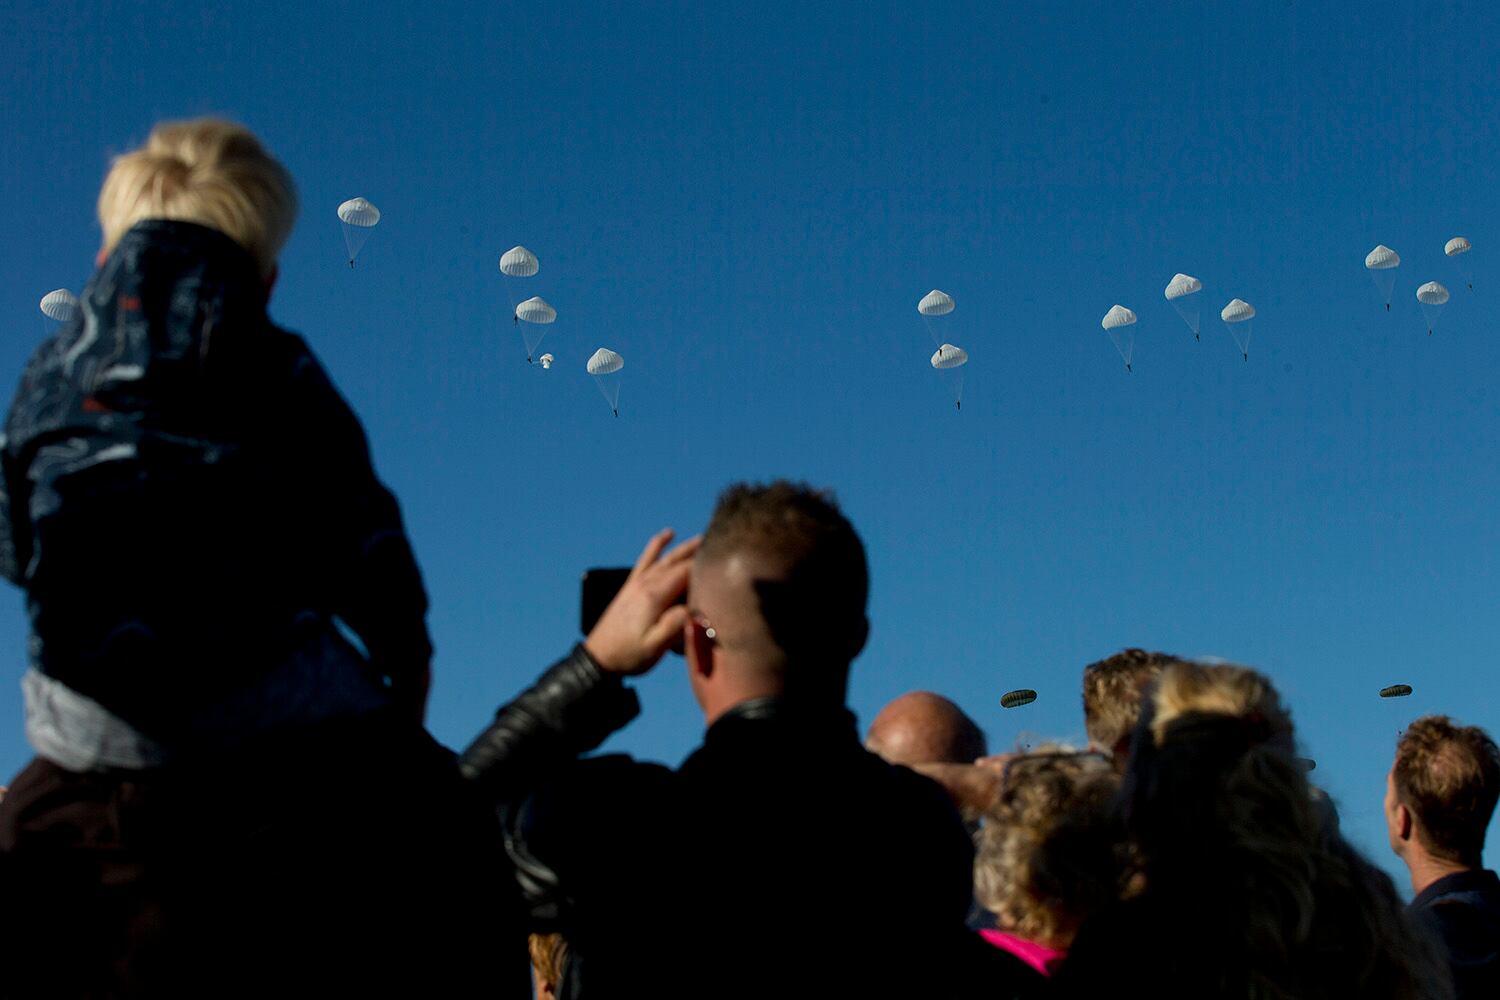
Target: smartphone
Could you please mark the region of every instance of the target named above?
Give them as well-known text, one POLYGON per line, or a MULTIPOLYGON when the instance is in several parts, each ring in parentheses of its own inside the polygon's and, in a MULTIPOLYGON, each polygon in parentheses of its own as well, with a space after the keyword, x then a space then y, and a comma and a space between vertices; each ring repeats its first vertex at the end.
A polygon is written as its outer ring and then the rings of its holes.
MULTIPOLYGON (((596 567, 588 570, 583 574, 581 586, 580 617, 580 632, 586 636, 591 632, 608 606, 623 586, 631 571, 631 567, 596 567)), ((686 604, 685 592, 675 603, 686 604)), ((675 642, 671 650, 680 653, 679 644, 675 642)))
POLYGON ((605 610, 623 586, 631 571, 631 567, 595 567, 587 570, 582 576, 580 610, 580 632, 586 636, 591 632, 605 610))

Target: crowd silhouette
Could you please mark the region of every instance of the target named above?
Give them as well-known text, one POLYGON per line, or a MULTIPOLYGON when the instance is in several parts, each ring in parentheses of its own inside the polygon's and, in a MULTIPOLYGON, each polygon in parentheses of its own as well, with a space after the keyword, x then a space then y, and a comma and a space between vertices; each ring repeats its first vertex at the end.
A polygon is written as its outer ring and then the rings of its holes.
POLYGON ((846 701, 850 670, 869 636, 865 546, 829 493, 786 481, 728 486, 701 536, 655 535, 590 633, 506 705, 460 754, 438 745, 422 728, 430 676, 425 593, 394 499, 375 476, 361 427, 303 341, 271 324, 265 309, 297 207, 293 180, 243 127, 203 118, 157 126, 145 146, 116 160, 98 200, 104 248, 76 312, 33 356, 7 420, 0 456, 0 572, 24 590, 30 619, 25 726, 36 757, 0 796, 0 996, 992 997, 1467 998, 1500 996, 1500 880, 1482 864, 1484 835, 1500 793, 1500 751, 1484 731, 1435 715, 1413 721, 1396 745, 1384 806, 1391 847, 1410 872, 1413 902, 1341 836, 1335 805, 1309 781, 1290 713, 1269 677, 1252 669, 1127 648, 1081 671, 1086 748, 1054 744, 991 756, 982 730, 946 697, 917 690, 886 706, 862 739, 846 701), (678 647, 705 727, 701 743, 676 769, 594 751, 641 710, 631 684, 678 647))

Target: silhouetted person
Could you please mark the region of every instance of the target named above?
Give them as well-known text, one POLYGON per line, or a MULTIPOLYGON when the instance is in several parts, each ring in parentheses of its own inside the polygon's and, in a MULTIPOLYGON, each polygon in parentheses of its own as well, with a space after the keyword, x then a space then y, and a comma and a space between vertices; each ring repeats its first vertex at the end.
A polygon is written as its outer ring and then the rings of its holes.
MULTIPOLYGON (((0 572, 25 590, 31 627, 25 732, 37 755, 0 803, 0 937, 7 951, 0 990, 29 996, 366 994, 374 990, 446 993, 473 985, 466 963, 481 943, 493 948, 508 901, 490 877, 492 814, 472 806, 453 757, 421 729, 430 676, 426 594, 393 497, 376 478, 361 426, 301 338, 277 327, 266 314, 279 256, 298 212, 293 179, 244 127, 212 118, 156 126, 144 147, 115 159, 98 199, 103 245, 79 313, 34 353, 9 414, 0 459, 0 572), (362 650, 342 636, 340 622, 359 638, 362 650), (482 898, 477 915, 457 915, 482 898)), ((499 956, 480 971, 487 990, 525 996, 524 941, 517 935, 510 966, 499 956)))
MULTIPOLYGON (((559 996, 814 997, 950 996, 963 985, 972 937, 963 924, 970 897, 971 844, 955 811, 938 786, 863 749, 845 700, 849 666, 866 641, 867 564, 859 537, 828 496, 788 483, 730 488, 721 498, 704 536, 659 559, 670 533, 652 539, 629 580, 584 643, 509 706, 463 756, 466 772, 500 800, 508 847, 534 906, 534 931, 561 930, 571 948, 559 996), (707 725, 702 744, 676 770, 615 755, 579 760, 526 787, 516 786, 513 762, 549 746, 585 752, 632 718, 639 709, 623 678, 649 670, 679 636, 685 644, 687 679, 707 725), (687 607, 674 605, 686 587, 687 607)), ((985 995, 1006 996, 1003 980, 986 984, 985 995)))
POLYGON ((1488 826, 1500 794, 1500 748, 1480 727, 1458 725, 1446 716, 1427 716, 1414 721, 1399 739, 1393 766, 1388 776, 1384 809, 1392 849, 1409 869, 1414 897, 1409 907, 1413 917, 1441 939, 1460 1000, 1500 997, 1500 878, 1483 866, 1482 853, 1488 826))

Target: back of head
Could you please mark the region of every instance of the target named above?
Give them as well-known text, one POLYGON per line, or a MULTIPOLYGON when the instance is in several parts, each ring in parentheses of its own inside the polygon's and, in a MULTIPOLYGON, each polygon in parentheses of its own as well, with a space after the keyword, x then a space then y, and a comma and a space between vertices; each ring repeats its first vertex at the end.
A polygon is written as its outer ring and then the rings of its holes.
POLYGON ((830 493, 781 480, 767 485, 738 484, 722 493, 696 556, 692 587, 695 592, 731 568, 745 582, 730 613, 742 620, 735 622, 714 622, 720 633, 746 643, 758 668, 781 673, 786 690, 844 698, 848 665, 863 646, 867 631, 868 571, 863 544, 830 493))
POLYGON ((1317 835, 1305 776, 1294 755, 1293 724, 1274 687, 1261 673, 1238 666, 1178 663, 1164 668, 1143 709, 1127 770, 1127 817, 1148 867, 1161 866, 1160 878, 1180 869, 1190 882, 1193 868, 1207 856, 1226 851, 1235 854, 1260 850, 1266 837, 1304 842, 1317 835))
POLYGON ((917 691, 902 695, 885 706, 873 721, 866 739, 866 748, 892 763, 907 765, 929 763, 969 763, 987 754, 987 744, 983 731, 957 704, 935 692, 917 691))
POLYGON ((1201 951, 1213 942, 1212 956, 1195 959, 1201 974, 1213 974, 1234 985, 1220 994, 1278 997, 1368 996, 1409 997, 1424 995, 1424 978, 1442 973, 1407 927, 1392 884, 1324 822, 1297 757, 1291 716, 1268 677, 1239 666, 1181 663, 1166 667, 1142 714, 1124 784, 1125 822, 1139 854, 1153 913, 1168 914, 1179 925, 1157 931, 1190 937, 1201 951))
POLYGON ((1167 665, 1183 662, 1173 655, 1136 648, 1128 648, 1105 659, 1089 664, 1083 674, 1083 707, 1087 734, 1092 747, 1107 753, 1123 753, 1138 720, 1145 691, 1167 665))
POLYGON ((1117 898, 1120 884, 1120 839, 1111 808, 1120 782, 1108 758, 1098 753, 1079 753, 1057 745, 1013 757, 1006 767, 1001 793, 985 817, 975 861, 975 897, 996 915, 999 928, 1051 948, 1066 950, 1082 921, 1117 898))
POLYGON ((1500 749, 1482 728, 1458 725, 1447 716, 1425 716, 1412 723, 1399 738, 1392 775, 1397 798, 1412 811, 1422 846, 1437 859, 1476 867, 1480 864, 1486 832, 1500 794, 1500 749))
POLYGON ((143 147, 116 158, 102 186, 97 209, 103 234, 103 250, 109 253, 132 226, 146 219, 167 219, 196 223, 222 232, 249 251, 266 278, 274 272, 278 255, 290 235, 297 213, 297 197, 291 176, 244 126, 216 118, 158 124, 143 147))

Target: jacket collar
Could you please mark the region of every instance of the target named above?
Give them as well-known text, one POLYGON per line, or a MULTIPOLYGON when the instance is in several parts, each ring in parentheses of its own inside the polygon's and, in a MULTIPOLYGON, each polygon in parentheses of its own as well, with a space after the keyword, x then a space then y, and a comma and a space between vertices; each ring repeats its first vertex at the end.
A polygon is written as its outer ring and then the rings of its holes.
POLYGON ((1479 892, 1494 896, 1500 901, 1500 881, 1494 871, 1483 869, 1471 869, 1448 875, 1435 881, 1414 897, 1410 904, 1411 908, 1420 908, 1430 904, 1442 897, 1459 893, 1472 893, 1479 892))
MULTIPOLYGON (((264 314, 267 296, 265 282, 253 257, 244 247, 219 230, 191 222, 166 219, 146 219, 125 232, 90 282, 90 290, 100 289, 102 300, 119 287, 145 285, 153 289, 168 289, 191 282, 196 286, 208 286, 240 315, 264 314)), ((96 306, 107 309, 108 301, 97 301, 96 306)))
POLYGON ((713 738, 715 733, 738 730, 747 725, 769 723, 790 728, 825 731, 857 733, 854 715, 846 706, 809 705, 783 696, 764 696, 742 702, 724 712, 708 729, 705 740, 713 738))

